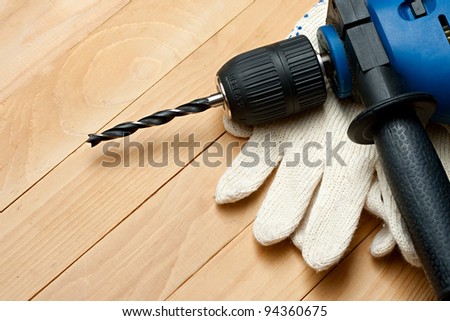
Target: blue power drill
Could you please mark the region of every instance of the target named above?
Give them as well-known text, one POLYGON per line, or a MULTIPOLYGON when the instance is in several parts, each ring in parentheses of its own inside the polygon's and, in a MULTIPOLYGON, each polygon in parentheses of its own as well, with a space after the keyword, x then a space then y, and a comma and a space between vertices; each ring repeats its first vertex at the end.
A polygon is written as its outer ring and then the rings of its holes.
POLYGON ((173 109, 163 110, 136 121, 123 123, 101 133, 89 135, 88 142, 94 146, 103 141, 130 135, 138 129, 162 125, 177 117, 204 111, 212 107, 223 105, 226 112, 234 121, 250 125, 254 125, 283 118, 323 104, 327 97, 325 79, 329 82, 336 96, 340 98, 352 97, 361 101, 366 109, 349 125, 348 134, 351 140, 360 144, 371 144, 375 143, 392 191, 429 281, 439 300, 450 300, 450 187, 450 182, 435 150, 423 127, 430 120, 450 124, 450 0, 330 0, 326 25, 320 28, 317 34, 321 52, 316 52, 306 36, 298 36, 241 54, 228 61, 217 73, 218 93, 204 98, 197 99, 173 109))
POLYGON ((438 299, 450 301, 450 183, 435 151, 422 126, 430 119, 444 123, 450 124, 450 86, 448 82, 450 75, 450 1, 440 0, 335 0, 330 3, 327 20, 328 25, 320 28, 318 35, 322 50, 328 53, 334 67, 331 84, 337 96, 345 97, 355 90, 366 108, 352 123, 348 131, 349 136, 355 143, 368 144, 375 143, 392 191, 429 281, 434 289, 438 299))
POLYGON ((450 183, 435 151, 422 126, 430 119, 444 123, 450 124, 450 86, 448 82, 450 75, 450 2, 443 0, 335 0, 330 3, 327 21, 328 25, 320 28, 318 35, 322 50, 330 55, 334 70, 331 83, 337 96, 345 97, 355 90, 366 108, 352 123, 348 131, 349 136, 355 143, 368 144, 375 143, 392 191, 424 269, 438 299, 450 301, 450 183))
POLYGON ((348 133, 351 140, 360 144, 371 144, 375 143, 392 191, 429 281, 434 289, 438 299, 450 301, 450 183, 436 152, 423 127, 430 119, 444 123, 450 124, 450 0, 334 0, 329 3, 327 24, 317 31, 321 53, 316 53, 306 37, 299 36, 242 54, 229 61, 218 73, 219 87, 226 99, 226 109, 235 121, 252 125, 283 117, 322 104, 326 98, 324 78, 328 78, 335 95, 340 98, 357 97, 366 108, 350 125, 348 133))

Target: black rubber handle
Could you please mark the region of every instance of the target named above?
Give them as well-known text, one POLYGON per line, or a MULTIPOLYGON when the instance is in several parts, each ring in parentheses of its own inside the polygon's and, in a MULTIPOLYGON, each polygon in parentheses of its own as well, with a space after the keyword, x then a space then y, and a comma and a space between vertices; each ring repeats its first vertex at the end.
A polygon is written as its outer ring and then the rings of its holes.
POLYGON ((435 150, 422 125, 413 110, 406 109, 384 120, 382 124, 379 124, 374 133, 374 140, 394 197, 409 231, 416 250, 426 274, 439 300, 450 300, 450 182, 435 150))

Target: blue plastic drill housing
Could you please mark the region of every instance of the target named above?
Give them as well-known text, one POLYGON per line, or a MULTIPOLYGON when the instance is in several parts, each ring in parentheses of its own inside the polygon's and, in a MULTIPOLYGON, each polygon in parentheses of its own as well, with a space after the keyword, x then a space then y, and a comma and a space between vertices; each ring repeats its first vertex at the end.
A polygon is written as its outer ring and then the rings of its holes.
POLYGON ((332 64, 332 73, 328 73, 331 85, 338 97, 343 98, 351 95, 359 97, 365 108, 352 122, 348 131, 349 138, 359 144, 376 144, 379 157, 395 200, 410 234, 419 258, 438 299, 450 301, 450 182, 424 127, 430 119, 450 124, 450 0, 331 0, 326 25, 318 30, 318 38, 322 53, 327 54, 332 64))
POLYGON ((367 0, 367 7, 372 21, 382 42, 393 68, 399 75, 404 85, 406 90, 413 92, 425 92, 431 94, 437 102, 436 109, 432 119, 439 122, 450 124, 450 29, 449 25, 450 17, 450 0, 424 0, 420 1, 384 0, 367 0))
POLYGON ((424 127, 430 119, 450 122, 450 91, 448 79, 450 75, 450 28, 447 23, 450 16, 450 0, 330 0, 326 25, 318 30, 318 39, 321 51, 317 54, 306 36, 295 37, 241 54, 228 61, 217 73, 219 88, 225 98, 228 111, 233 120, 249 125, 253 125, 285 118, 323 104, 327 97, 325 75, 338 98, 345 98, 351 96, 359 98, 365 108, 352 122, 348 130, 351 141, 362 144, 375 144, 391 190, 410 235, 419 258, 438 299, 450 301, 450 182, 424 127))

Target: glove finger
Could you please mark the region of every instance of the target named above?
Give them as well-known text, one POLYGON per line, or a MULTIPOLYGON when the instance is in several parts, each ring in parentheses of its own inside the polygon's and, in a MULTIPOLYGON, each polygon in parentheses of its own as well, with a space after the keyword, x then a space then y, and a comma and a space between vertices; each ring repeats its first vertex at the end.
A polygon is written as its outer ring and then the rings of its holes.
MULTIPOLYGON (((376 235, 371 244, 370 251, 373 256, 378 258, 386 255, 392 252, 396 245, 396 242, 390 231, 388 226, 384 225, 380 231, 376 235)), ((380 185, 378 179, 374 179, 370 188, 366 202, 365 207, 368 211, 384 221, 386 221, 385 214, 384 216, 385 206, 381 193, 380 185)))
POLYGON ((364 147, 356 145, 350 145, 346 153, 348 157, 343 158, 348 162, 346 166, 336 164, 330 167, 325 167, 325 171, 317 198, 313 204, 307 219, 293 235, 293 241, 302 251, 303 256, 308 265, 317 270, 324 270, 337 263, 345 253, 356 229, 372 180, 374 164, 374 151, 368 150, 357 150, 364 147), (352 158, 357 153, 361 156, 352 158))
POLYGON ((270 245, 285 239, 294 232, 310 204, 310 200, 323 174, 323 154, 322 147, 324 143, 324 122, 325 108, 321 108, 302 113, 283 121, 283 129, 278 137, 285 146, 285 154, 272 184, 255 220, 253 231, 255 237, 262 245, 270 245))
POLYGON ((216 190, 215 201, 219 204, 233 203, 246 197, 255 191, 261 186, 268 176, 281 160, 282 154, 282 147, 272 142, 273 138, 265 129, 255 129, 255 133, 251 138, 244 146, 238 157, 234 160, 231 167, 229 167, 219 181, 216 190))
POLYGON ((223 117, 223 122, 225 130, 232 135, 236 137, 243 138, 248 138, 252 135, 253 129, 251 126, 248 126, 234 122, 225 115, 223 117))
POLYGON ((258 242, 264 245, 270 245, 285 239, 292 234, 297 227, 308 207, 313 193, 321 178, 323 169, 322 166, 308 167, 304 164, 294 166, 293 158, 285 156, 281 163, 274 180, 262 205, 256 217, 253 227, 254 235, 258 242))
POLYGON ((390 232, 388 227, 387 226, 383 226, 381 230, 377 233, 371 244, 370 251, 372 255, 373 256, 378 258, 386 255, 392 252, 395 247, 396 243, 395 239, 394 238, 390 232))
POLYGON ((328 131, 325 145, 326 161, 325 171, 317 197, 312 206, 310 211, 292 237, 294 244, 300 249, 307 264, 317 270, 324 270, 337 263, 344 254, 351 240, 355 230, 371 184, 376 156, 374 147, 357 145, 348 141, 346 131, 350 122, 359 111, 357 105, 350 104, 342 108, 339 101, 331 99, 328 104, 325 127, 328 131))
POLYGON ((384 214, 386 223, 402 254, 406 261, 412 265, 416 266, 420 266, 420 262, 418 258, 411 239, 396 203, 388 185, 386 177, 379 163, 377 163, 376 168, 379 181, 385 206, 384 214))
POLYGON ((420 262, 418 258, 411 239, 403 220, 398 209, 394 203, 395 209, 391 211, 394 213, 388 220, 389 229, 399 248, 403 256, 407 262, 414 266, 420 266, 420 262))
POLYGON ((319 121, 323 114, 323 108, 321 109, 311 110, 300 114, 291 116, 287 119, 273 122, 263 126, 258 126, 254 128, 252 136, 231 166, 220 179, 216 189, 216 203, 222 204, 235 202, 246 197, 259 188, 268 176, 281 160, 286 151, 309 141, 315 134, 320 125, 319 121))
POLYGON ((379 218, 384 220, 384 205, 382 197, 378 179, 374 177, 369 191, 367 197, 366 202, 364 206, 366 210, 372 214, 373 214, 379 218))

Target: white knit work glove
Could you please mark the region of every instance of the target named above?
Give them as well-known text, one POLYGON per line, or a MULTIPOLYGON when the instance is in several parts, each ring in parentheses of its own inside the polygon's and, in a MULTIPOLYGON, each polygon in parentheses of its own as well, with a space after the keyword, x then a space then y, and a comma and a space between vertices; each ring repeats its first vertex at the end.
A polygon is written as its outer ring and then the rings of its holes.
MULTIPOLYGON (((246 197, 260 187, 276 166, 277 171, 273 182, 255 220, 253 228, 255 237, 262 245, 269 245, 290 237, 296 246, 300 248, 307 264, 317 270, 326 269, 338 262, 348 247, 358 223, 372 180, 376 158, 375 147, 355 144, 348 140, 347 131, 350 123, 362 110, 361 106, 348 102, 338 101, 330 89, 325 106, 266 125, 256 126, 252 129, 224 119, 226 130, 239 137, 250 137, 246 146, 220 180, 216 192, 216 202, 220 204, 234 202, 246 197)), ((326 9, 326 2, 321 1, 297 25, 293 33, 299 32, 307 36, 317 49, 316 30, 325 23, 326 9)))
MULTIPOLYGON (((333 265, 340 259, 347 248, 355 230, 364 203, 368 210, 383 220, 383 227, 374 239, 371 248, 372 255, 376 257, 387 255, 398 245, 406 261, 416 266, 420 264, 410 238, 390 190, 373 146, 359 146, 349 141, 346 134, 349 124, 360 111, 359 107, 347 102, 337 101, 333 93, 329 92, 328 99, 323 108, 267 125, 252 128, 237 124, 224 118, 225 130, 238 137, 249 138, 249 146, 259 146, 253 149, 249 148, 239 155, 220 180, 216 192, 216 200, 218 204, 235 202, 247 196, 259 188, 274 168, 270 162, 264 162, 264 156, 279 164, 276 175, 265 200, 257 215, 254 225, 255 238, 262 244, 269 245, 290 237, 296 246, 300 249, 306 262, 316 270, 323 270, 333 265), (332 136, 332 141, 328 140, 328 156, 341 141, 346 143, 337 152, 346 164, 345 167, 334 159, 331 165, 327 164, 327 133, 332 136), (286 166, 297 155, 302 159, 305 146, 320 146, 325 148, 319 150, 312 148, 306 161, 294 166, 286 166), (267 134, 271 134, 271 140, 278 145, 269 149, 263 146, 267 134), (292 142, 292 147, 285 149, 279 149, 281 142, 292 142), (321 165, 316 167, 305 164, 309 161, 322 160, 321 165), (256 154, 260 161, 256 166, 247 166, 253 165, 256 154), (373 178, 374 167, 377 174, 373 178)), ((327 1, 319 1, 310 12, 299 21, 290 36, 305 34, 317 49, 316 36, 316 29, 325 23, 327 1)), ((429 124, 428 132, 449 175, 450 166, 450 135, 441 125, 429 124)))
MULTIPOLYGON (((376 167, 377 177, 374 181, 367 198, 366 209, 380 218, 385 222, 383 226, 374 239, 371 246, 371 252, 373 256, 380 257, 389 254, 397 245, 406 261, 415 266, 420 266, 420 262, 414 248, 410 237, 392 194, 388 186, 385 174, 381 165, 377 162, 376 167)), ((431 123, 427 127, 427 132, 439 156, 448 176, 450 175, 450 128, 446 125, 431 123)))

